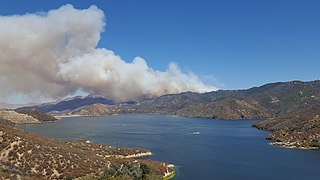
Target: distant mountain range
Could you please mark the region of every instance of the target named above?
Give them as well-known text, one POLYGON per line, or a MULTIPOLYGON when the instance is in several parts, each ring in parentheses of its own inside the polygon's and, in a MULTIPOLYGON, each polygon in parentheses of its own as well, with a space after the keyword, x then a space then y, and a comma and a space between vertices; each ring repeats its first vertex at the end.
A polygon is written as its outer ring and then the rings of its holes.
POLYGON ((36 109, 43 112, 49 113, 53 113, 70 112, 77 109, 78 108, 98 103, 108 105, 115 105, 116 103, 114 100, 106 98, 102 96, 93 95, 89 95, 85 97, 80 96, 76 96, 71 98, 64 99, 60 101, 56 102, 40 104, 41 105, 28 106, 17 108, 17 110, 30 109, 36 109))
POLYGON ((17 108, 20 109, 36 109, 43 112, 52 113, 69 113, 94 104, 103 104, 108 106, 114 113, 121 114, 142 113, 163 114, 167 114, 192 117, 229 119, 241 119, 256 118, 260 119, 276 117, 296 112, 302 109, 307 109, 311 107, 320 105, 320 80, 306 82, 296 81, 272 83, 244 90, 222 90, 199 94, 200 93, 187 92, 176 94, 169 94, 145 100, 124 102, 118 103, 111 99, 106 98, 102 96, 92 95, 85 97, 78 96, 53 103, 47 103, 39 105, 17 108))
POLYGON ((222 90, 201 94, 188 92, 177 94, 166 95, 148 100, 129 105, 120 105, 114 106, 118 113, 142 113, 169 114, 183 116, 209 118, 232 119, 246 119, 251 118, 262 119, 276 117, 288 114, 312 107, 320 105, 320 81, 303 82, 299 81, 292 81, 290 82, 283 82, 267 84, 259 87, 256 87, 245 90, 222 90))

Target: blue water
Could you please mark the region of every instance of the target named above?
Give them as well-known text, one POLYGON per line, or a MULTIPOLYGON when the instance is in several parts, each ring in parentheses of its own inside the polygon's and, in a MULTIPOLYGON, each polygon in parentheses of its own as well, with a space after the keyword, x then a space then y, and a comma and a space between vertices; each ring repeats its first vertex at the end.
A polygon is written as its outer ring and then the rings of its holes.
POLYGON ((299 150, 287 149, 269 145, 265 137, 269 132, 261 131, 251 127, 252 120, 228 121, 178 117, 155 115, 116 115, 118 116, 94 117, 87 117, 65 118, 54 123, 22 125, 20 126, 26 130, 57 139, 70 140, 86 139, 94 143, 100 143, 118 147, 140 147, 150 149, 154 153, 149 159, 168 162, 176 165, 176 171, 177 175, 174 179, 178 180, 207 179, 315 179, 319 178, 320 159, 320 151, 310 150, 299 150))

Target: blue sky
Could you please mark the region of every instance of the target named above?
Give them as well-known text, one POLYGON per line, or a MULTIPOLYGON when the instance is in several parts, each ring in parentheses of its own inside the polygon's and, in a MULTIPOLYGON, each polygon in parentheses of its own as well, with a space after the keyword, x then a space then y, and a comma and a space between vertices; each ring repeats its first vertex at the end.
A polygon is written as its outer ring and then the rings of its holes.
POLYGON ((139 0, 135 1, 129 0, 92 0, 70 1, 66 0, 40 1, 33 0, 27 1, 10 0, 1 2, 0 15, 23 14, 28 12, 45 11, 69 3, 78 8, 87 8, 91 5, 96 5, 103 10, 106 16, 106 29, 102 36, 99 46, 113 50, 129 63, 136 55, 144 58, 153 69, 165 70, 169 62, 176 62, 184 72, 193 72, 205 81, 212 82, 216 86, 225 89, 236 89, 257 86, 270 82, 296 80, 310 80, 319 79, 320 55, 320 1, 314 0, 251 0, 199 1, 191 0, 187 1, 169 0, 154 1, 146 0, 139 0))

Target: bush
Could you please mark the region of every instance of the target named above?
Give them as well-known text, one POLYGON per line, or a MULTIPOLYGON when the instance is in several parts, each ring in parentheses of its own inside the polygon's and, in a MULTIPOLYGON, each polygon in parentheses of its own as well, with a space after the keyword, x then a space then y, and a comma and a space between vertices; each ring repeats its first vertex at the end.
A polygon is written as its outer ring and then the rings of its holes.
POLYGON ((111 149, 108 149, 104 150, 100 153, 103 155, 109 155, 113 154, 113 151, 111 149))
POLYGON ((316 147, 320 148, 320 142, 316 140, 313 140, 311 145, 312 147, 316 147))
POLYGON ((109 168, 105 170, 104 174, 100 177, 98 178, 99 180, 112 179, 112 180, 117 179, 141 179, 139 180, 148 179, 159 179, 159 176, 151 176, 151 171, 149 167, 145 164, 140 164, 136 162, 129 161, 125 161, 122 165, 115 166, 117 165, 112 164, 109 168))

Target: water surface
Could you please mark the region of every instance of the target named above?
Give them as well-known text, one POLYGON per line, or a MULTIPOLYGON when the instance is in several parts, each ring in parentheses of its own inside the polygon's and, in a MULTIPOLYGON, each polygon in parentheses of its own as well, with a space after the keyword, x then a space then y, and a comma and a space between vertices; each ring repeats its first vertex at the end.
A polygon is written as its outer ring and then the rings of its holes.
POLYGON ((66 140, 73 140, 84 139, 89 140, 94 143, 100 143, 118 147, 139 147, 146 148, 152 151, 153 155, 149 159, 168 162, 176 165, 176 171, 177 175, 174 179, 188 180, 197 179, 314 179, 319 176, 320 160, 320 151, 310 150, 297 150, 287 149, 269 145, 265 137, 269 132, 261 131, 249 126, 255 120, 242 120, 236 121, 214 120, 155 115, 116 115, 118 116, 94 117, 87 117, 65 118, 54 123, 21 125, 26 130, 57 139, 66 140))

